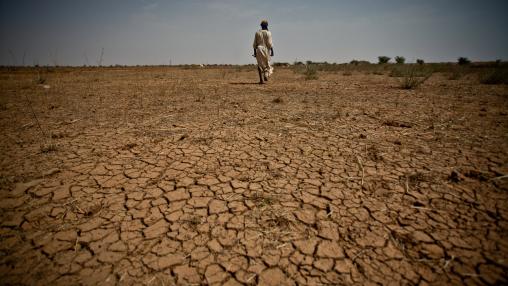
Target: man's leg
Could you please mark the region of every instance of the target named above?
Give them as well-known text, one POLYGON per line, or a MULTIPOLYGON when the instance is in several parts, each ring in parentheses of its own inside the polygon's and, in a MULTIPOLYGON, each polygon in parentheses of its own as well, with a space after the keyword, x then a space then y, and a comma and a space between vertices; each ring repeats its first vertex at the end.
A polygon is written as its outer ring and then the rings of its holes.
POLYGON ((258 65, 258 69, 259 79, 260 79, 259 84, 263 84, 264 83, 263 78, 263 73, 260 67, 258 65))

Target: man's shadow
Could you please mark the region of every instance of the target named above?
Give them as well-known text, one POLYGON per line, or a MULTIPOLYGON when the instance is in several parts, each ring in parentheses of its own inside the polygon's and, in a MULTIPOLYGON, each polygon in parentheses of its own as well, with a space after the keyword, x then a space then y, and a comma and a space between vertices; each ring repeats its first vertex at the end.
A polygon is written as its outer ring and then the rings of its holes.
POLYGON ((228 84, 235 85, 259 85, 259 82, 231 82, 228 84))

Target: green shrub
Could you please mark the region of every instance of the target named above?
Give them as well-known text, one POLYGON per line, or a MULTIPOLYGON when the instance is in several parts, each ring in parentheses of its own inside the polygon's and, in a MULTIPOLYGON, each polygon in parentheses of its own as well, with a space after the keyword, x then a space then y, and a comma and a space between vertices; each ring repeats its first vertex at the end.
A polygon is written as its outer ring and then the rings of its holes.
POLYGON ((381 64, 385 64, 389 62, 391 58, 386 56, 379 56, 378 59, 378 63, 381 64))
POLYGON ((417 59, 416 62, 417 64, 422 65, 425 63, 423 59, 417 59))
POLYGON ((404 57, 400 56, 396 56, 395 59, 396 63, 399 64, 404 64, 406 59, 404 57))
POLYGON ((466 57, 459 57, 458 60, 458 64, 461 65, 467 65, 471 63, 471 61, 466 57))

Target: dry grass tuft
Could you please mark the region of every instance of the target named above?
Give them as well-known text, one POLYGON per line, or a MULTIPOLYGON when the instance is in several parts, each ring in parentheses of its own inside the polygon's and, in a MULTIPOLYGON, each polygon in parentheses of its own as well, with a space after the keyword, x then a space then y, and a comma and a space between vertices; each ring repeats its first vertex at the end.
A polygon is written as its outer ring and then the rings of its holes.
POLYGON ((53 143, 46 143, 40 147, 40 151, 43 153, 48 153, 57 151, 58 149, 57 145, 53 143))

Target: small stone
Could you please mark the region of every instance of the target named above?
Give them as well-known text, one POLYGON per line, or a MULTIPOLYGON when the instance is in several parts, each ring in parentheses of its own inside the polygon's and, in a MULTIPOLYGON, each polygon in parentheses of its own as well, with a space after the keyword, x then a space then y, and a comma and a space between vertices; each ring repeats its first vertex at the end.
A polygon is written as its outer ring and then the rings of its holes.
POLYGON ((324 272, 329 272, 327 271, 331 270, 334 265, 334 260, 332 259, 316 259, 313 264, 315 268, 316 268, 324 272))
POLYGON ((208 206, 208 202, 212 199, 209 197, 191 197, 193 198, 189 199, 188 204, 189 204, 194 207, 199 208, 207 207, 208 206))
POLYGON ((167 222, 163 219, 160 220, 154 224, 144 229, 143 232, 145 236, 145 238, 149 239, 154 238, 161 236, 169 231, 169 223, 167 222))
POLYGON ((444 257, 444 253, 443 249, 439 246, 435 244, 423 244, 422 247, 422 252, 428 256, 429 257, 435 259, 439 259, 444 257))
POLYGON ((186 265, 179 265, 174 268, 173 271, 176 274, 177 278, 177 285, 195 284, 199 284, 201 281, 199 274, 196 268, 190 267, 186 265))
POLYGON ((344 252, 343 248, 339 246, 337 242, 331 241, 322 241, 318 246, 317 252, 317 256, 319 257, 332 258, 344 258, 344 252))
POLYGON ((58 189, 53 192, 53 198, 51 198, 55 201, 65 199, 71 196, 70 195, 70 194, 68 186, 64 186, 64 187, 58 189))
POLYGON ((218 253, 222 251, 223 249, 223 248, 219 242, 215 239, 207 243, 208 248, 212 251, 218 253))
POLYGON ((190 197, 190 195, 185 189, 181 188, 175 191, 167 192, 164 196, 171 202, 176 201, 189 199, 190 197))
POLYGON ((64 250, 70 249, 75 245, 69 242, 54 240, 53 240, 48 243, 44 245, 43 244, 42 251, 51 256, 55 254, 64 250))
POLYGON ((54 238, 58 240, 63 241, 75 242, 77 237, 77 232, 74 230, 65 230, 67 231, 62 231, 55 234, 54 238))
POLYGON ((199 185, 212 186, 220 183, 220 181, 215 178, 211 177, 206 177, 198 180, 198 183, 199 185))
POLYGON ((215 200, 215 199, 211 201, 208 207, 209 209, 209 213, 211 214, 215 214, 222 213, 228 211, 228 208, 225 201, 219 200, 215 200))
POLYGON ((82 232, 86 232, 97 228, 102 225, 105 221, 104 219, 97 217, 95 217, 84 223, 78 226, 78 227, 82 232))
POLYGON ((332 240, 338 240, 339 238, 338 226, 333 222, 329 221, 322 221, 318 222, 318 235, 321 237, 332 240))
POLYGON ((9 196, 13 197, 17 197, 21 196, 28 190, 42 183, 43 181, 42 179, 38 179, 25 183, 20 183, 16 184, 13 191, 9 193, 9 196))
POLYGON ((194 179, 187 177, 181 178, 183 179, 178 180, 176 186, 179 187, 187 187, 194 184, 194 179))
POLYGON ((165 269, 174 265, 181 264, 184 259, 182 255, 178 254, 170 254, 160 257, 157 256, 151 253, 148 254, 148 255, 143 258, 143 262, 150 268, 156 271, 160 271, 165 269))
POLYGON ((125 255, 125 254, 119 252, 105 251, 101 251, 97 256, 98 261, 108 263, 115 263, 121 260, 125 255))
POLYGON ((433 240, 430 236, 425 233, 421 231, 415 231, 413 234, 413 238, 417 241, 429 243, 432 243, 433 241, 433 240))
POLYGON ((0 200, 0 209, 13 209, 22 206, 25 202, 25 201, 23 197, 18 197, 20 198, 8 198, 0 200))
POLYGON ((315 248, 317 244, 317 239, 309 239, 305 240, 301 240, 295 241, 293 243, 298 250, 304 254, 308 255, 312 255, 314 252, 315 248))
POLYGON ((310 225, 314 224, 316 220, 314 211, 309 209, 303 209, 305 210, 300 210, 295 212, 296 217, 301 221, 307 224, 311 224, 310 225))
POLYGON ((335 265, 334 270, 339 273, 341 274, 346 273, 350 273, 354 266, 351 261, 352 260, 344 259, 340 259, 335 261, 335 265))
POLYGON ((279 268, 268 268, 263 271, 259 276, 259 285, 275 286, 284 285, 293 285, 295 284, 290 282, 290 281, 283 271, 279 268))
POLYGON ((321 181, 317 179, 304 179, 304 182, 318 187, 322 185, 321 181))
POLYGON ((42 173, 42 177, 47 177, 55 174, 60 172, 60 169, 56 168, 51 168, 53 169, 50 169, 42 173))
POLYGON ((206 282, 209 284, 220 283, 227 279, 229 275, 229 274, 222 269, 218 264, 212 264, 207 267, 205 273, 206 282))

